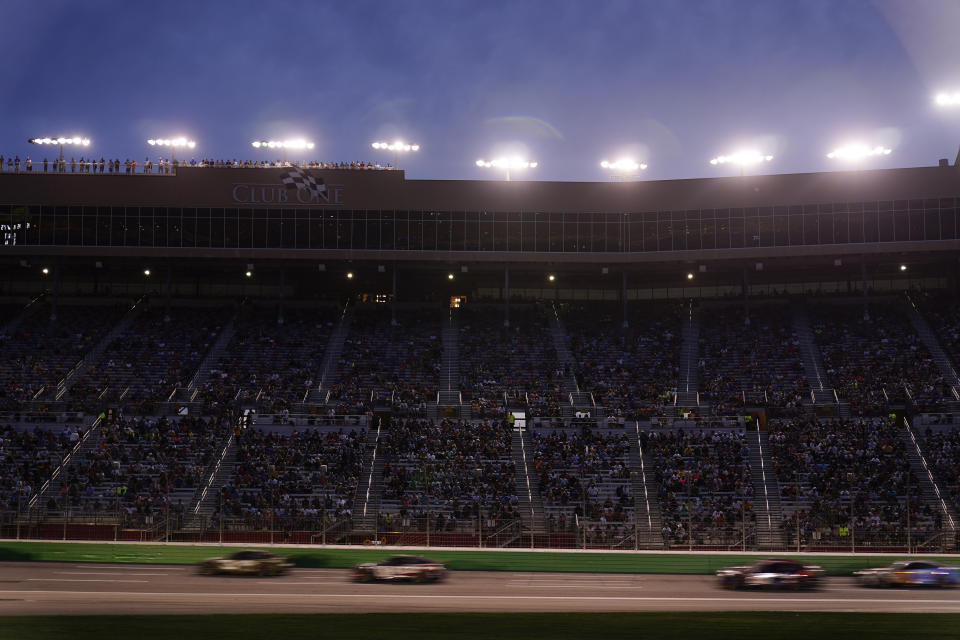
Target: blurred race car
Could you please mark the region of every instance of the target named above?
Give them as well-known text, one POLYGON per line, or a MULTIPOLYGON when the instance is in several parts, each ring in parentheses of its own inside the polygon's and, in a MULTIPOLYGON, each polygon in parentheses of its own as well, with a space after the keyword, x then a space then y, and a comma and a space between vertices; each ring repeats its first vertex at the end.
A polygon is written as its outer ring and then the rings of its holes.
POLYGON ((904 586, 927 586, 956 587, 960 582, 960 569, 934 561, 924 560, 914 560, 910 561, 898 561, 886 567, 861 570, 854 573, 862 586, 877 587, 904 586))
POLYGON ((199 567, 200 572, 207 575, 222 574, 245 574, 265 576, 270 575, 279 575, 285 572, 294 565, 282 557, 265 551, 255 550, 244 550, 225 557, 210 558, 202 562, 199 567))
POLYGON ((376 563, 364 563, 357 565, 354 569, 353 576, 356 581, 365 582, 377 580, 424 582, 438 582, 446 577, 447 571, 444 565, 423 557, 408 555, 397 555, 376 563))
POLYGON ((804 564, 796 561, 783 559, 767 559, 754 562, 751 566, 731 567, 722 569, 717 572, 721 587, 731 589, 769 587, 774 588, 813 589, 817 587, 822 570, 819 566, 804 564))

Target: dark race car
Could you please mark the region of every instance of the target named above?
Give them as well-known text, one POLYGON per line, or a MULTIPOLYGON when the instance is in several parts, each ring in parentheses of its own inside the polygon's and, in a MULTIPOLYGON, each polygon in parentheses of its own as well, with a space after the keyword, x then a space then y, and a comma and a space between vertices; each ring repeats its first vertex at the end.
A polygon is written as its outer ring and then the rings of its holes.
POLYGON ((757 561, 748 566, 730 567, 722 569, 717 572, 721 587, 730 589, 749 588, 768 588, 813 589, 817 587, 822 570, 819 566, 804 564, 796 561, 783 559, 769 559, 757 561))
POLYGON ((446 577, 447 571, 444 565, 423 557, 408 555, 397 555, 376 563, 363 563, 356 566, 353 573, 354 580, 362 582, 381 581, 438 582, 446 577))
POLYGON ((956 587, 960 582, 960 568, 946 565, 935 561, 923 560, 897 561, 887 567, 860 570, 854 573, 861 585, 869 587, 928 586, 947 587, 956 587))
POLYGON ((210 558, 202 562, 199 566, 199 571, 205 575, 224 574, 241 574, 265 576, 270 575, 279 575, 285 572, 294 565, 282 557, 265 551, 255 550, 244 550, 225 557, 210 558))

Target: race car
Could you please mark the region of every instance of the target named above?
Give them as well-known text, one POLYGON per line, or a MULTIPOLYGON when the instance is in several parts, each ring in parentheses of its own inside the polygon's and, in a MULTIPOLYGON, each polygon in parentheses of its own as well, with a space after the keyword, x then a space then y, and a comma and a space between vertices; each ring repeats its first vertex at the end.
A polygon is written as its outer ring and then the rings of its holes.
POLYGON ((813 589, 818 586, 819 578, 823 571, 819 566, 804 564, 793 560, 783 559, 767 559, 758 561, 749 566, 731 567, 722 569, 717 572, 721 587, 731 589, 768 587, 772 588, 813 589))
POLYGON ((444 565, 424 557, 408 555, 397 555, 376 563, 363 563, 356 566, 353 573, 354 581, 367 582, 378 580, 389 581, 436 582, 444 579, 448 573, 444 565))
POLYGON ((957 587, 960 582, 960 569, 934 561, 924 560, 897 561, 888 567, 874 568, 861 570, 854 573, 861 585, 869 587, 917 586, 957 587))
POLYGON ((271 575, 279 575, 285 572, 294 565, 282 557, 265 551, 255 550, 244 550, 225 557, 216 557, 205 560, 199 566, 199 571, 205 575, 224 574, 243 574, 264 576, 271 575))

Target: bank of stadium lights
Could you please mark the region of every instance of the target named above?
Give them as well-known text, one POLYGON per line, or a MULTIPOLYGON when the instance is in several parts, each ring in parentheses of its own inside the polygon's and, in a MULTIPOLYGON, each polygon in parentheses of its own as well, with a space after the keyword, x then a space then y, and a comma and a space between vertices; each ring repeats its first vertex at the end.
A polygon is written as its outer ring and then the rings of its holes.
POLYGON ((746 167, 768 162, 773 160, 773 156, 754 150, 741 150, 729 155, 720 155, 710 160, 710 164, 717 166, 725 164, 734 164, 739 166, 741 175, 743 175, 746 167))
POLYGON ((68 137, 61 136, 56 138, 45 137, 43 138, 33 138, 28 140, 29 143, 39 145, 59 145, 59 161, 63 162, 63 145, 77 145, 86 147, 90 145, 91 139, 78 136, 68 137))
POLYGON ((176 137, 178 138, 160 139, 148 139, 147 142, 150 146, 154 146, 169 147, 171 150, 171 160, 175 160, 175 151, 179 148, 195 149, 197 143, 184 137, 176 137))
POLYGON ((381 141, 373 142, 371 146, 377 150, 384 150, 394 152, 394 168, 399 168, 399 157, 401 153, 417 152, 421 147, 417 144, 410 144, 399 140, 392 143, 383 142, 381 141))
POLYGON ((523 170, 538 167, 537 161, 528 161, 520 157, 517 156, 509 158, 498 158, 491 160, 477 159, 476 166, 483 168, 492 168, 505 171, 505 181, 510 181, 511 170, 523 170))
POLYGON ((257 140, 252 142, 251 145, 254 149, 280 150, 282 153, 283 162, 286 163, 286 153, 288 149, 293 150, 312 150, 316 146, 313 142, 302 139, 292 139, 288 140, 257 140))
POLYGON ((876 156, 885 156, 891 154, 892 150, 881 145, 871 147, 862 143, 851 143, 838 148, 828 153, 826 157, 830 159, 851 161, 855 163, 858 170, 859 170, 864 159, 876 156))
POLYGON ((640 171, 646 170, 648 165, 645 163, 639 163, 630 158, 621 158, 612 162, 605 160, 601 161, 600 166, 604 169, 611 171, 611 178, 622 181, 628 179, 637 177, 640 171))
POLYGON ((941 92, 936 95, 934 100, 938 107, 960 107, 960 91, 956 91, 952 93, 941 92))

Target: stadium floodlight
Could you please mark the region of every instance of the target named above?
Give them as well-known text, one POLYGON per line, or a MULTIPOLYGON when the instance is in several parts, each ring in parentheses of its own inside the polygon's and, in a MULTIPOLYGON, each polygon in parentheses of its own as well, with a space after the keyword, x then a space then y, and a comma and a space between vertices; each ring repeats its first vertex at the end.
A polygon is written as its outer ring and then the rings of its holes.
POLYGON ((648 165, 645 163, 639 163, 632 159, 624 157, 612 162, 605 160, 601 161, 600 166, 605 169, 611 171, 611 178, 615 180, 624 181, 628 179, 637 177, 640 171, 646 170, 648 165))
POLYGON ((59 161, 63 163, 63 145, 70 145, 89 146, 91 142, 90 138, 86 138, 79 136, 73 136, 69 137, 62 136, 54 138, 47 137, 39 138, 32 138, 28 140, 29 143, 39 145, 59 145, 59 161))
POLYGON ((406 143, 400 140, 397 140, 392 143, 390 143, 379 141, 372 143, 372 148, 379 150, 393 151, 394 155, 394 168, 399 169, 399 157, 400 153, 418 152, 421 147, 417 144, 412 144, 406 143))
POLYGON ((862 161, 866 158, 874 156, 882 156, 889 155, 893 150, 879 145, 874 147, 870 147, 863 143, 851 143, 838 148, 827 154, 828 159, 846 160, 855 162, 858 170, 861 168, 862 161))
POLYGON ((312 150, 316 146, 313 142, 303 139, 291 139, 287 140, 256 140, 251 143, 252 147, 256 149, 264 149, 273 150, 280 149, 282 153, 283 162, 286 163, 286 153, 288 149, 297 150, 312 150))
POLYGON ((165 146, 171 148, 171 160, 175 162, 175 150, 178 148, 185 148, 194 149, 196 146, 196 142, 181 136, 176 138, 152 139, 148 139, 147 142, 150 146, 165 146))
POLYGON ((522 170, 530 168, 536 168, 539 164, 535 161, 528 161, 518 156, 507 158, 503 157, 490 160, 477 159, 476 166, 483 168, 493 168, 505 171, 506 181, 510 181, 510 170, 522 170))
POLYGON ((960 91, 956 91, 952 93, 941 92, 937 94, 934 99, 936 104, 941 107, 956 107, 960 106, 960 91))
POLYGON ((740 168, 740 176, 744 175, 744 171, 746 167, 771 161, 774 156, 765 154, 755 150, 741 150, 728 155, 720 155, 710 160, 710 164, 714 165, 731 164, 737 164, 740 168))

